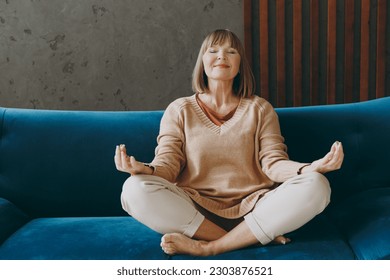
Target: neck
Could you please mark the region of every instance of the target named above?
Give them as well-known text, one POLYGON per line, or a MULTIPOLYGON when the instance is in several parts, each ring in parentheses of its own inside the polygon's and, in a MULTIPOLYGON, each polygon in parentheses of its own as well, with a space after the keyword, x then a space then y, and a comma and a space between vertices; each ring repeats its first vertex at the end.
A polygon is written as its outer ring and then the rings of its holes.
POLYGON ((207 92, 209 96, 211 99, 212 103, 217 106, 221 106, 225 104, 228 104, 237 99, 237 96, 234 95, 232 87, 233 82, 231 81, 217 81, 209 80, 209 86, 208 84, 209 91, 207 92))

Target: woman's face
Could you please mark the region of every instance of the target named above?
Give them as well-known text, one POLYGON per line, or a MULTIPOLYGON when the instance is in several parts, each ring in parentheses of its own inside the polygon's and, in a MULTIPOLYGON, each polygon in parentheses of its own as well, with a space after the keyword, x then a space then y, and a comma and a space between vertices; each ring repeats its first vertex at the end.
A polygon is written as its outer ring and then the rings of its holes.
POLYGON ((236 49, 232 48, 228 42, 226 42, 220 45, 213 45, 209 47, 206 51, 203 56, 203 62, 204 70, 209 80, 211 79, 215 80, 226 81, 233 80, 238 73, 240 65, 241 59, 240 55, 236 49))

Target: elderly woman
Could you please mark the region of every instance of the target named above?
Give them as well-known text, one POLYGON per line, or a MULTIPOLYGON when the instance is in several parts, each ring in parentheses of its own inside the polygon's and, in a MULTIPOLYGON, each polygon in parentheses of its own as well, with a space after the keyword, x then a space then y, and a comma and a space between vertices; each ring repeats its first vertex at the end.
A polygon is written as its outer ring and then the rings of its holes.
POLYGON ((162 234, 161 247, 166 254, 213 255, 260 243, 264 245, 273 241, 284 244, 290 241, 284 234, 299 228, 325 209, 330 199, 330 186, 323 174, 341 168, 344 156, 341 143, 336 141, 324 157, 311 163, 301 163, 289 159, 284 139, 281 134, 277 115, 270 103, 254 94, 254 81, 252 72, 246 60, 243 47, 237 36, 229 30, 216 30, 208 35, 202 44, 193 74, 193 95, 178 99, 169 105, 162 117, 154 161, 149 164, 140 163, 132 156, 128 156, 124 145, 116 146, 115 161, 117 169, 131 175, 124 184, 121 199, 123 208, 141 223, 162 234))

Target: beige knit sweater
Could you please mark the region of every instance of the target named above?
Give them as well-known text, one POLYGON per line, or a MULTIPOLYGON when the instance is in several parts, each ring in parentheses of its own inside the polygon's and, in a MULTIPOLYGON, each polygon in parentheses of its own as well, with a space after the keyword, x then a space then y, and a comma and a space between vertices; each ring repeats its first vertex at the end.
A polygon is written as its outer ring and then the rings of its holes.
POLYGON ((277 115, 271 105, 263 99, 257 96, 241 99, 236 111, 232 118, 220 126, 215 125, 205 114, 196 101, 196 95, 178 99, 169 105, 162 118, 155 157, 151 164, 155 168, 154 174, 176 184, 184 189, 194 201, 209 211, 226 218, 238 218, 251 211, 257 201, 265 192, 297 174, 297 170, 304 164, 289 160, 283 138, 281 134, 277 115))

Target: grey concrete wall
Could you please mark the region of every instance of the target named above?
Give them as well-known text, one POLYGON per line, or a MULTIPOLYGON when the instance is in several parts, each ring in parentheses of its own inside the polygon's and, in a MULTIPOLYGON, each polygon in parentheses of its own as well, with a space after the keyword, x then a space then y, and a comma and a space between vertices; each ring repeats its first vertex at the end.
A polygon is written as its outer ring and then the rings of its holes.
POLYGON ((164 109, 174 98, 191 94, 191 75, 201 42, 207 33, 218 28, 228 28, 235 32, 243 40, 242 0, 236 0, 40 0, 0 0, 0 106, 7 107, 72 110, 149 110, 164 109))

